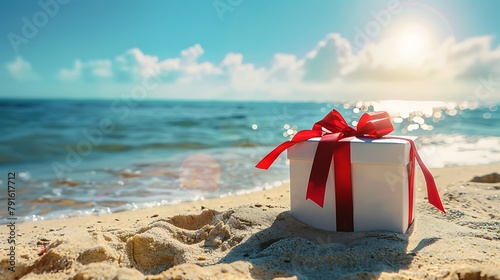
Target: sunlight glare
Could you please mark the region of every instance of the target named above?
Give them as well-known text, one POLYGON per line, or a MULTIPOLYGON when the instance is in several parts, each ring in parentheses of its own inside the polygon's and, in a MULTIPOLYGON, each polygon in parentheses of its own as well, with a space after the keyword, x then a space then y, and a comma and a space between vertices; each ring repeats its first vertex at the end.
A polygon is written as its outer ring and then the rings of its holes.
POLYGON ((391 46, 393 59, 397 60, 399 64, 410 66, 420 66, 430 54, 431 50, 432 32, 429 27, 421 23, 402 23, 399 27, 389 34, 387 39, 391 42, 391 46))

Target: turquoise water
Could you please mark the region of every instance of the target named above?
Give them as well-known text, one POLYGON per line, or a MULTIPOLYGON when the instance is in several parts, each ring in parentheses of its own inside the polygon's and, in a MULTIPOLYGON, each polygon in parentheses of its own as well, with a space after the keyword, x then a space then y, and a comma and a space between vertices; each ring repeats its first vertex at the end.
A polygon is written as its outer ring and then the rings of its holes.
MULTIPOLYGON (((480 106, 468 103, 412 102, 397 101, 324 103, 169 101, 145 101, 138 103, 122 100, 78 101, 56 100, 0 100, 0 179, 5 190, 8 171, 16 172, 18 204, 16 215, 30 220, 119 211, 241 193, 278 185, 288 178, 288 170, 284 156, 268 171, 257 170, 252 166, 273 147, 286 140, 298 130, 309 128, 333 108, 339 110, 349 123, 355 124, 363 112, 384 109, 391 113, 395 129, 394 135, 417 135, 420 153, 430 167, 500 162, 500 115, 495 104, 480 106)), ((0 210, 1 217, 5 217, 5 210, 0 210)))

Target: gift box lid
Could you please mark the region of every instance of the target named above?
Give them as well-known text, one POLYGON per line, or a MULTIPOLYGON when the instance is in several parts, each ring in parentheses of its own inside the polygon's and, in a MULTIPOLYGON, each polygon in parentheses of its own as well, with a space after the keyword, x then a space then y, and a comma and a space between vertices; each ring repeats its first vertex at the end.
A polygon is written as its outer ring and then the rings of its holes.
MULTIPOLYGON (((403 139, 385 138, 365 138, 349 137, 339 140, 342 142, 351 142, 351 163, 389 164, 407 164, 409 161, 409 152, 411 147, 409 142, 403 139)), ((288 149, 287 154, 287 158, 291 160, 313 160, 320 137, 316 137, 297 144, 288 149)), ((415 140, 418 137, 403 136, 407 139, 415 140)))

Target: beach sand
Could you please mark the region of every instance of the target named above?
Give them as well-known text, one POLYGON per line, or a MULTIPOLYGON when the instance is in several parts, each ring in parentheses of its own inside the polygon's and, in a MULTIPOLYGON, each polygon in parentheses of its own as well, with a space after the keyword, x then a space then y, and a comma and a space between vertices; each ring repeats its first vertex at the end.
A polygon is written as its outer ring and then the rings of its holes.
POLYGON ((8 270, 9 266, 6 226, 2 226, 0 269, 0 279, 145 279, 405 279, 500 279, 500 183, 470 182, 474 177, 500 172, 500 164, 495 165, 453 167, 432 170, 439 188, 443 203, 448 213, 444 215, 427 203, 425 189, 421 175, 418 181, 416 221, 407 235, 387 232, 341 233, 320 231, 309 227, 295 220, 289 213, 289 186, 285 185, 272 189, 243 195, 105 215, 22 223, 17 225, 15 274, 8 270))

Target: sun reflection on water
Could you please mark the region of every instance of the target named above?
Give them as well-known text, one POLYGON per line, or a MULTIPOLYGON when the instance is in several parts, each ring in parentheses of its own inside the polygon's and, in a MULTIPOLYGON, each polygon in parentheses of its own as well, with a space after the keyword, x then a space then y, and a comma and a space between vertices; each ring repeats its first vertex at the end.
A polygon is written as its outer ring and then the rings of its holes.
MULTIPOLYGON (((467 102, 419 101, 385 100, 387 101, 359 101, 325 104, 319 108, 319 112, 323 114, 332 109, 336 109, 340 111, 348 123, 354 127, 358 124, 359 117, 365 112, 384 111, 388 112, 395 127, 394 134, 423 133, 433 131, 438 123, 442 122, 448 118, 456 118, 457 123, 463 111, 478 109, 478 104, 474 102, 467 102)), ((284 138, 290 139, 299 131, 303 129, 309 129, 309 127, 300 127, 292 123, 284 123, 281 127, 281 133, 284 138)), ((495 104, 485 108, 490 111, 481 115, 484 120, 492 119, 492 113, 498 109, 495 104)), ((439 125, 443 127, 444 123, 439 125)))

